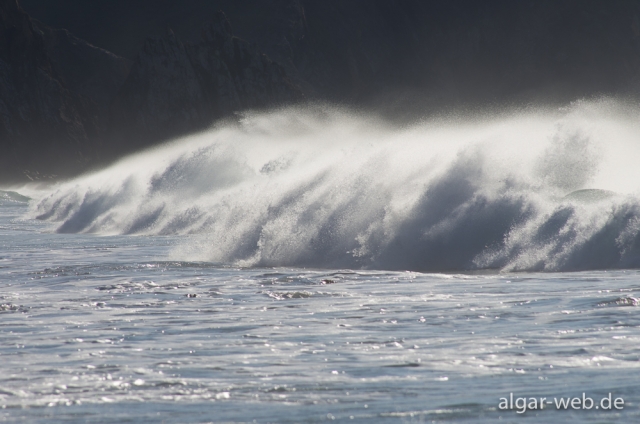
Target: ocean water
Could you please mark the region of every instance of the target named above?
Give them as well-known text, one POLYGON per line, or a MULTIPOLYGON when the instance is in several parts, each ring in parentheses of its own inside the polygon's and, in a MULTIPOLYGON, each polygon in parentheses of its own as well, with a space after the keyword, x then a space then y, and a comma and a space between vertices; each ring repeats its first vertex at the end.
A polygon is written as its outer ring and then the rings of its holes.
POLYGON ((640 420, 640 271, 640 119, 635 106, 607 99, 573 104, 558 110, 527 110, 482 116, 449 116, 399 128, 371 116, 325 107, 247 115, 241 120, 131 156, 103 170, 58 184, 7 187, 0 194, 0 422, 399 422, 634 422, 640 420), (580 400, 564 407, 557 402, 580 400))

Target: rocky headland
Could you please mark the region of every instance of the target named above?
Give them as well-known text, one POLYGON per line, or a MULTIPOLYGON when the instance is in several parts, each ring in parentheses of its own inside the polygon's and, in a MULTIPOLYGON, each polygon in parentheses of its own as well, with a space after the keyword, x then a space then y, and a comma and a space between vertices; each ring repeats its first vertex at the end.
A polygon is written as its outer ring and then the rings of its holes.
POLYGON ((39 0, 0 0, 0 182, 67 177, 103 164, 129 152, 207 127, 218 120, 234 116, 238 112, 319 100, 373 110, 390 119, 404 121, 452 109, 564 104, 582 97, 613 96, 637 99, 640 92, 640 3, 635 1, 561 0, 458 0, 436 1, 410 0, 191 0, 188 8, 175 2, 108 0, 67 0, 59 2, 39 0), (35 19, 21 8, 32 10, 35 19))

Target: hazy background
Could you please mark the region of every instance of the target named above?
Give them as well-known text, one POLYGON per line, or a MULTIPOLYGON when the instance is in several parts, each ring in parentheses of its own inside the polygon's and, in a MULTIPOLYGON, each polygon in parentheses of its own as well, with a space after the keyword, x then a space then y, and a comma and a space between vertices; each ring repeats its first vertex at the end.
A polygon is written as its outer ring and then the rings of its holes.
POLYGON ((616 98, 635 103, 640 89, 640 2, 629 0, 459 0, 437 1, 407 0, 293 0, 139 1, 21 0, 22 13, 12 0, 0 0, 1 30, 8 45, 0 48, 3 75, 0 79, 3 120, 0 124, 0 146, 5 152, 0 180, 68 176, 168 139, 202 130, 222 119, 235 119, 242 111, 325 102, 377 114, 380 118, 403 125, 429 116, 566 105, 579 99, 616 98))

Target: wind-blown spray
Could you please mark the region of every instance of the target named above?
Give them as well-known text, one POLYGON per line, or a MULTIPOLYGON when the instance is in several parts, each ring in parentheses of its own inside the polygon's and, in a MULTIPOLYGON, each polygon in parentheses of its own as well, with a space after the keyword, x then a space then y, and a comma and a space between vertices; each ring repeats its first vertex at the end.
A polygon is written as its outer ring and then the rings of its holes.
POLYGON ((640 266, 640 201, 637 193, 640 183, 640 135, 634 109, 613 101, 580 102, 561 110, 538 110, 486 117, 438 119, 400 128, 370 117, 330 108, 289 109, 245 116, 239 123, 227 124, 129 157, 103 170, 62 184, 34 205, 34 216, 59 223, 57 232, 82 232, 106 234, 188 234, 173 254, 175 259, 205 261, 243 266, 295 266, 333 268, 367 268, 433 271, 496 268, 507 270, 567 270, 640 266), (590 197, 574 191, 589 188, 601 189, 590 197))

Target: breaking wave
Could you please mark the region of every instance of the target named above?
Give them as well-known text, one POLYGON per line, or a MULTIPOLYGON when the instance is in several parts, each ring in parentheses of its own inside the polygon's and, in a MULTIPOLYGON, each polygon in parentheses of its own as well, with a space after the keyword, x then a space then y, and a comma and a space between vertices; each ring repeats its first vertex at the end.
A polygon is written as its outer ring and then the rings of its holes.
POLYGON ((244 116, 239 123, 221 124, 215 128, 129 157, 106 169, 59 185, 36 202, 31 213, 38 218, 55 222, 59 233, 186 235, 172 254, 175 259, 245 266, 289 266, 434 271, 485 269, 551 271, 640 267, 640 137, 638 108, 610 100, 579 102, 558 110, 528 110, 493 116, 439 118, 400 128, 373 117, 328 107, 290 109, 244 116))

